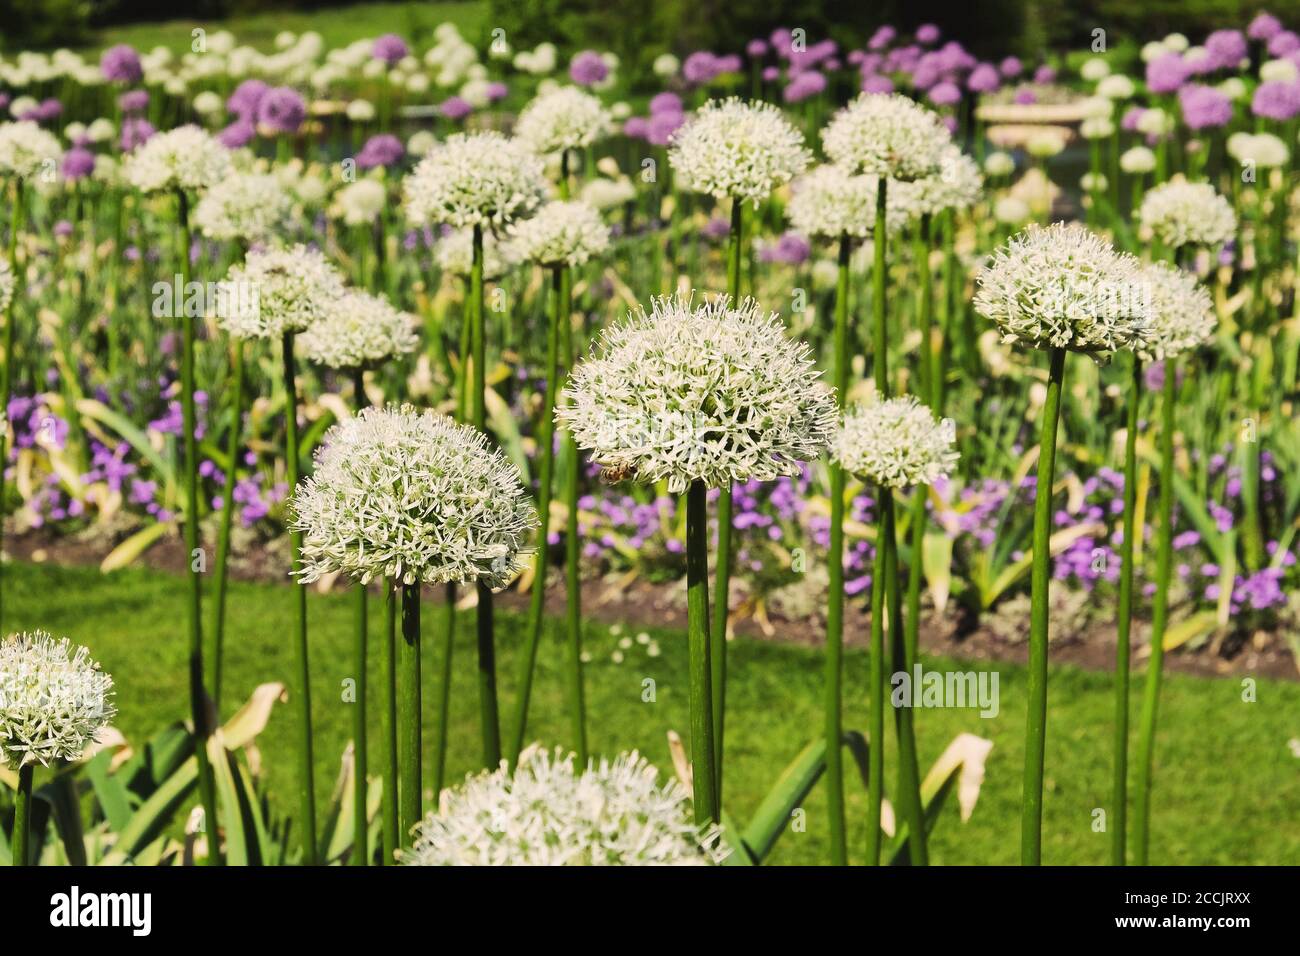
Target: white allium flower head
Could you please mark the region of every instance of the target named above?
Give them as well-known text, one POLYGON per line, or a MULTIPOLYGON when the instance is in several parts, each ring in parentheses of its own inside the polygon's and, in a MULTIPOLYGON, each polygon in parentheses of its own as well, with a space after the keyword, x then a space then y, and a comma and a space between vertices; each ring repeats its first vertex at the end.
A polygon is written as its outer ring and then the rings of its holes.
POLYGON ((1151 305, 1151 326, 1149 340, 1136 351, 1144 361, 1162 361, 1199 346, 1213 334, 1217 319, 1210 293, 1194 274, 1166 262, 1157 262, 1144 267, 1143 278, 1149 285, 1151 305))
POLYGON ((315 472, 293 492, 293 527, 304 534, 301 579, 307 584, 330 572, 342 572, 363 582, 384 575, 408 583, 484 582, 492 588, 504 587, 521 567, 520 554, 538 520, 517 468, 481 432, 427 409, 422 412, 409 405, 367 408, 331 428, 317 453, 315 472))
MULTIPOLYGON (((7 260, 0 256, 0 313, 5 312, 8 308, 14 293, 15 284, 14 275, 10 268, 7 260)), ((0 412, 5 411, 0 408, 0 412)))
POLYGON ((869 238, 874 230, 878 179, 873 176, 848 174, 842 167, 824 163, 797 179, 792 186, 792 195, 786 206, 786 214, 795 230, 808 238, 817 236, 834 239, 847 235, 853 238, 869 238))
MULTIPOLYGON (((459 229, 440 239, 435 246, 435 257, 441 271, 460 277, 468 277, 472 270, 473 249, 472 229, 459 229)), ((490 232, 484 232, 483 240, 484 279, 491 280, 502 277, 519 264, 518 250, 513 243, 498 239, 490 232)))
POLYGON ((526 105, 520 114, 514 130, 515 136, 538 154, 558 153, 564 150, 585 148, 608 136, 612 130, 612 118, 599 98, 577 87, 565 85, 542 92, 526 105))
POLYGON ((37 763, 47 767, 57 760, 78 760, 115 713, 111 700, 113 680, 103 672, 84 647, 71 645, 67 638, 56 639, 42 631, 13 634, 0 642, 0 762, 14 769, 37 763))
POLYGON ((1005 343, 1018 342, 1035 348, 1057 347, 1104 356, 1118 349, 1140 346, 1149 332, 1149 306, 1141 273, 1142 263, 1130 254, 1116 252, 1109 243, 1078 223, 1057 223, 1047 227, 1032 224, 993 254, 992 261, 979 273, 973 303, 977 311, 997 325, 1005 343))
POLYGON ((734 97, 724 100, 710 100, 672 136, 668 157, 679 185, 686 190, 758 205, 775 189, 802 173, 812 161, 812 153, 806 148, 803 136, 778 107, 767 102, 747 102, 734 97))
POLYGON ((387 192, 382 182, 370 177, 364 177, 343 187, 335 195, 329 212, 336 218, 340 218, 348 225, 364 225, 375 222, 387 204, 387 192))
POLYGON ((1139 223, 1166 247, 1177 248, 1190 244, 1216 247, 1233 238, 1236 228, 1236 217, 1230 204, 1209 183, 1193 183, 1181 178, 1175 178, 1147 191, 1138 212, 1139 223))
POLYGON ((402 866, 488 865, 492 866, 707 865, 717 859, 713 833, 703 838, 692 822, 688 794, 675 779, 658 784, 658 771, 634 750, 610 760, 603 758, 578 772, 573 754, 550 753, 533 744, 521 754, 513 775, 504 763, 498 770, 469 775, 463 785, 443 791, 439 812, 430 812, 416 828, 413 846, 399 853, 402 866))
MULTIPOLYGON (((901 203, 915 216, 927 214, 935 215, 949 209, 964 210, 974 205, 979 199, 983 189, 983 178, 977 163, 954 144, 949 144, 942 152, 939 169, 936 173, 913 181, 899 183, 897 189, 891 188, 890 192, 899 191, 901 203)), ((893 204, 892 197, 888 201, 893 204)))
POLYGON ((153 135, 125 160, 124 174, 129 184, 140 191, 149 192, 173 189, 202 190, 210 188, 228 177, 233 172, 230 151, 203 129, 193 125, 186 125, 153 135))
POLYGON ((1231 134, 1226 141, 1226 152, 1239 162, 1252 162, 1259 167, 1269 168, 1286 165, 1290 157, 1289 149, 1283 140, 1273 134, 1265 132, 1255 134, 1242 131, 1231 134))
POLYGON ((610 245, 610 230, 594 207, 582 200, 549 202, 540 208, 536 215, 526 220, 512 224, 509 229, 509 237, 520 257, 547 266, 579 266, 604 253, 610 245))
POLYGON ((913 180, 933 175, 938 171, 951 136, 938 115, 903 95, 863 93, 834 115, 822 133, 823 148, 832 161, 850 170, 900 180, 913 180))
POLYGON ((323 316, 306 330, 299 339, 305 355, 312 362, 332 368, 365 368, 374 366, 393 356, 412 352, 418 344, 416 317, 396 308, 384 297, 357 290, 348 290, 343 296, 330 302, 323 316))
POLYGON ((836 436, 832 452, 833 458, 849 472, 882 486, 896 488, 930 484, 947 476, 959 457, 954 448, 955 436, 951 421, 937 420, 929 409, 912 396, 903 396, 854 406, 846 412, 842 426, 836 436))
POLYGON ((498 228, 531 214, 541 202, 546 190, 543 161, 521 141, 507 138, 496 131, 471 134, 456 134, 434 148, 404 180, 405 208, 408 219, 415 224, 445 224, 458 228, 479 226, 498 228))
POLYGON ((650 314, 640 310, 603 333, 587 359, 577 364, 564 391, 566 404, 557 409, 556 420, 573 432, 576 442, 612 475, 625 475, 646 484, 666 478, 670 492, 681 493, 696 479, 713 488, 735 481, 764 480, 798 473, 800 462, 817 458, 827 448, 836 423, 834 391, 821 382, 807 345, 787 338, 776 313, 767 314, 750 298, 734 306, 725 295, 695 305, 692 293, 653 299, 650 314))
POLYGON ((62 149, 56 136, 30 121, 20 121, 0 124, 0 177, 27 180, 46 170, 57 173, 57 165, 62 155, 62 149))
POLYGON ((237 286, 242 283, 256 298, 256 308, 232 310, 227 314, 218 316, 218 324, 228 333, 240 338, 278 339, 287 332, 301 333, 325 315, 334 302, 343 297, 345 290, 343 279, 320 251, 301 245, 288 248, 274 248, 250 251, 242 264, 230 268, 227 281, 237 286))
POLYGON ((217 183, 206 191, 194 209, 194 223, 206 237, 217 240, 243 240, 251 242, 267 239, 280 230, 290 214, 292 203, 288 193, 274 175, 254 173, 236 173, 217 183))
POLYGON ((1119 156, 1119 164, 1122 171, 1131 175, 1139 175, 1151 172, 1156 168, 1156 155, 1150 148, 1143 145, 1137 145, 1126 150, 1119 156))

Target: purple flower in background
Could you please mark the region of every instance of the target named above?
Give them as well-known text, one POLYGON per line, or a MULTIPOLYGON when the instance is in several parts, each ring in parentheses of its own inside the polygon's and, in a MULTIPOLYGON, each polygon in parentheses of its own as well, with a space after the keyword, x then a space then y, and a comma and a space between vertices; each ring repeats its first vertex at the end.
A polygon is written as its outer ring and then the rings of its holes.
POLYGON ((1247 29, 1247 35, 1253 40, 1268 41, 1281 32, 1283 28, 1281 23, 1277 18, 1266 12, 1260 12, 1250 23, 1247 29))
POLYGON ((371 51, 372 58, 386 63, 391 66, 397 63, 409 55, 409 48, 405 41, 398 35, 389 33, 378 37, 374 41, 371 51))
POLYGON ((21 119, 39 123, 47 122, 58 118, 63 113, 63 104, 56 98, 47 98, 24 114, 21 119))
POLYGON ((403 159, 405 150, 400 140, 391 134, 378 134, 368 139, 356 157, 356 163, 359 168, 366 169, 395 165, 403 159))
POLYGON ((306 117, 306 106, 302 97, 290 87, 276 87, 266 91, 259 104, 257 114, 257 122, 279 133, 294 133, 298 131, 306 117))
POLYGON ((1187 79, 1191 72, 1180 54, 1169 52, 1157 57, 1147 64, 1145 73, 1147 86, 1152 93, 1171 93, 1178 89, 1187 79))
POLYGON ((1038 98, 1034 90, 1027 87, 1022 87, 1017 90, 1014 97, 1014 103, 1022 105, 1030 105, 1036 103, 1038 98))
POLYGON ((1284 31, 1275 35, 1268 43, 1268 53, 1275 57, 1284 57, 1300 48, 1300 36, 1291 31, 1284 31))
POLYGON ((504 99, 508 94, 508 88, 506 84, 499 81, 488 83, 485 92, 489 103, 494 103, 504 99))
POLYGON ((701 85, 711 82, 721 72, 717 64, 717 58, 709 51, 696 51, 688 56, 683 64, 682 73, 685 79, 693 85, 701 85))
MULTIPOLYGON (((65 219, 61 219, 53 226, 53 234, 58 238, 66 238, 72 235, 74 228, 71 222, 65 219)), ((52 368, 48 371, 53 373, 57 379, 57 370, 52 368)))
POLYGON ((766 82, 775 82, 780 76, 780 69, 775 66, 765 67, 762 73, 762 79, 766 82))
POLYGON ((1055 68, 1046 64, 1042 64, 1036 69, 1033 78, 1034 83, 1042 85, 1046 85, 1055 82, 1057 73, 1055 68))
POLYGON ((783 91, 784 102, 791 103, 801 102, 826 90, 827 82, 825 76, 816 70, 798 73, 783 91))
POLYGON ((237 149, 248 145, 254 138, 256 134, 256 129, 251 119, 239 118, 227 126, 217 134, 216 138, 221 144, 229 149, 237 149))
POLYGON ((593 86, 605 80, 609 73, 608 65, 598 52, 587 50, 575 55, 570 63, 569 74, 572 81, 581 86, 593 86))
POLYGON ((764 57, 767 53, 769 49, 768 43, 764 40, 760 38, 750 40, 746 47, 746 53, 752 58, 758 59, 764 57))
POLYGON ((869 40, 867 45, 869 50, 879 50, 887 48, 894 40, 897 35, 896 29, 889 25, 885 25, 878 28, 873 34, 869 40))
POLYGON ((1234 69, 1248 56, 1248 45, 1245 37, 1240 31, 1227 29, 1213 31, 1208 36, 1204 44, 1208 54, 1208 58, 1213 64, 1212 69, 1234 69))
POLYGON ((451 96, 439 106, 439 110, 444 117, 453 120, 459 120, 464 118, 472 112, 472 106, 468 101, 458 96, 451 96))
POLYGON ((1133 106, 1126 111, 1121 119, 1121 128, 1126 131, 1131 132, 1136 132, 1142 116, 1145 112, 1145 108, 1138 106, 1133 106))
POLYGON ((650 122, 647 118, 634 116, 628 118, 625 122, 623 128, 624 135, 633 139, 646 139, 649 133, 650 127, 650 122))
POLYGON ((862 92, 873 93, 883 93, 885 94, 894 92, 894 83, 890 78, 881 74, 871 74, 863 77, 861 85, 862 92))
POLYGON ((976 93, 988 93, 996 91, 1000 87, 1001 82, 998 72, 991 64, 981 63, 974 68, 967 80, 967 88, 976 93))
POLYGON ((1288 120, 1300 113, 1300 83, 1281 81, 1270 81, 1261 84, 1256 90, 1252 100, 1251 109, 1255 115, 1277 120, 1288 120))
POLYGON ((1184 121, 1191 130, 1198 130, 1223 126, 1232 120, 1233 110, 1231 99, 1215 88, 1198 84, 1189 84, 1180 90, 1179 99, 1184 121))
POLYGON ((649 121, 649 128, 647 138, 652 145, 665 146, 670 142, 672 135, 686 122, 683 114, 660 113, 652 116, 649 121))
POLYGON ((701 229, 701 234, 707 239, 716 241, 728 237, 730 232, 730 223, 728 219, 719 216, 715 216, 708 221, 701 229))
POLYGON ((138 83, 143 77, 143 70, 139 55, 130 45, 120 44, 105 50, 101 56, 100 67, 103 76, 110 81, 129 83, 138 83))
POLYGON ((119 146, 122 152, 131 152, 150 138, 156 133, 156 129, 146 119, 135 117, 128 117, 123 120, 122 129, 119 141, 119 146))
POLYGON ((649 103, 650 114, 671 113, 679 115, 683 113, 683 104, 681 98, 676 93, 665 91, 654 96, 649 103))
POLYGON ((1023 72, 1023 65, 1021 60, 1014 56, 1008 56, 1002 60, 999 66, 999 71, 1003 77, 1009 79, 1017 77, 1023 72))
POLYGON ((937 42, 941 35, 939 27, 935 24, 927 23, 918 27, 915 33, 916 42, 926 45, 931 45, 937 42))
POLYGON ((89 175, 93 172, 96 161, 95 154, 77 145, 69 150, 64 156, 62 166, 62 174, 65 180, 74 181, 82 179, 89 175))
POLYGON ((123 93, 118 98, 118 104, 121 110, 126 113, 144 112, 148 106, 150 97, 146 90, 137 89, 123 93))
POLYGON ((240 83, 228 99, 226 104, 229 111, 237 116, 250 121, 255 121, 262 100, 269 90, 268 84, 258 79, 249 79, 240 83))
POLYGON ((759 252, 759 260, 768 263, 783 263, 791 265, 800 265, 807 261, 811 254, 811 246, 807 239, 795 233, 787 232, 780 237, 776 243, 766 245, 759 252))
POLYGON ((930 88, 927 95, 931 102, 938 106, 949 106, 960 102, 962 94, 956 84, 948 81, 943 81, 930 88))

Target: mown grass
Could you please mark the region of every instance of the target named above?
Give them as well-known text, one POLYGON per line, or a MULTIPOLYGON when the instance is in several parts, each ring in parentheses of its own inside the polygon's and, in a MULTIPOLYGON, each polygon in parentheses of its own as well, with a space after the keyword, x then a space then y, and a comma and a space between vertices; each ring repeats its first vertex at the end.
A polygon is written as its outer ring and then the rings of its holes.
MULTIPOLYGON (((1158 742, 1152 864, 1296 863, 1300 857, 1300 766, 1287 741, 1300 736, 1300 685, 1260 680, 1253 703, 1244 702, 1241 680, 1170 676, 1166 680, 1158 742)), ((134 742, 187 714, 182 580, 134 568, 103 577, 97 570, 18 563, 5 567, 6 630, 41 627, 85 643, 118 682, 119 727, 134 742)), ((770 782, 821 726, 822 656, 815 649, 741 639, 731 644, 725 803, 741 821, 754 810, 770 782)), ((637 747, 670 774, 666 732, 688 732, 685 634, 652 628, 592 626, 585 638, 594 660, 586 668, 590 745, 595 754, 637 747), (658 658, 634 641, 621 664, 612 659, 619 640, 644 630, 661 645, 658 658), (642 701, 647 679, 654 681, 654 702, 642 701)), ((1099 864, 1107 862, 1107 836, 1094 830, 1094 809, 1107 805, 1111 779, 1112 690, 1109 676, 1060 667, 1051 677, 1043 859, 1050 863, 1099 864)), ((974 732, 995 742, 973 819, 963 825, 950 807, 933 838, 932 861, 945 864, 1017 863, 1025 686, 1024 668, 998 664, 1001 710, 997 717, 982 720, 974 710, 923 710, 917 724, 924 769, 959 731, 974 732)), ((318 791, 323 801, 331 791, 352 720, 341 690, 350 674, 352 603, 347 593, 311 596, 310 616, 318 791)), ((291 601, 286 587, 235 582, 232 586, 225 700, 227 714, 261 682, 286 679, 290 672, 291 601)), ((476 769, 479 747, 471 614, 462 614, 453 667, 449 780, 476 769)), ((541 648, 530 737, 555 746, 569 743, 558 631, 541 648)), ((273 795, 285 811, 294 808, 293 710, 281 706, 259 742, 273 795)), ((810 864, 826 860, 825 798, 819 786, 806 803, 807 830, 783 835, 772 862, 810 864)), ((521 620, 502 613, 498 629, 504 714, 512 712, 521 620)), ((865 727, 867 659, 861 652, 846 654, 846 727, 865 727)), ((850 856, 863 854, 865 791, 855 779, 849 783, 850 856)), ((424 610, 427 662, 442 610, 432 600, 424 610)), ((435 666, 426 663, 426 706, 433 699, 435 666)), ((928 669, 971 666, 936 658, 923 661, 928 669)), ((892 750, 889 746, 887 788, 893 786, 892 750)), ((378 628, 382 610, 375 601, 372 622, 378 628)), ((426 741, 433 741, 432 717, 426 721, 426 741)))

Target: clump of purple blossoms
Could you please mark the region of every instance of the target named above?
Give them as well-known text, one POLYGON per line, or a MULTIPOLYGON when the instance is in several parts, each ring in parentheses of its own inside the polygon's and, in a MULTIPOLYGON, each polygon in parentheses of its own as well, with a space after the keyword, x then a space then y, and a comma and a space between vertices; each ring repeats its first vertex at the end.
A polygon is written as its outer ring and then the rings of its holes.
POLYGON ((119 143, 119 147, 122 152, 132 152, 154 135, 157 130, 146 120, 139 117, 128 117, 123 120, 119 143))
POLYGON ((238 149, 247 145, 256 137, 256 129, 251 119, 239 118, 227 126, 217 134, 216 139, 224 146, 229 149, 238 149))
POLYGON ((785 87, 782 94, 784 102, 795 103, 804 101, 824 91, 828 85, 825 75, 815 70, 799 72, 785 87))
POLYGON ((306 106, 302 97, 290 87, 276 87, 266 91, 258 106, 257 115, 258 123, 278 133, 292 134, 298 132, 306 117, 306 106))
POLYGON ((992 65, 985 63, 979 63, 971 72, 967 80, 967 86, 972 92, 981 93, 990 93, 996 91, 1002 83, 997 70, 992 65))
POLYGON ((1245 37, 1239 30, 1224 29, 1211 32, 1206 39, 1204 44, 1212 70, 1237 68, 1243 59, 1248 58, 1248 45, 1245 37))
POLYGON ((1282 31, 1268 41, 1268 53, 1274 57, 1284 57, 1300 48, 1300 36, 1291 31, 1282 31))
POLYGON ((64 155, 61 170, 63 178, 68 181, 75 181, 85 178, 93 172, 96 161, 95 154, 80 146, 75 146, 64 155))
POLYGON ((379 36, 374 40, 371 51, 372 58, 386 63, 391 66, 397 63, 409 55, 409 48, 405 41, 398 35, 389 33, 379 36))
POLYGON ((453 120, 465 119, 474 109, 468 101, 458 96, 451 96, 439 106, 439 110, 444 117, 453 120))
POLYGON ((1283 30, 1281 22, 1271 14, 1262 11, 1248 24, 1247 33, 1250 39, 1261 41, 1267 41, 1271 39, 1283 30))
POLYGON ((391 134, 378 134, 369 138, 356 156, 356 163, 359 168, 366 169, 391 166, 401 162, 406 152, 400 140, 391 134))
POLYGON ((776 242, 764 245, 758 252, 758 259, 765 263, 781 263, 791 265, 800 265, 806 262, 811 256, 811 246, 807 239, 797 233, 787 232, 780 236, 776 242))
POLYGON ((123 113, 143 113, 148 107, 150 98, 148 92, 140 89, 126 91, 118 97, 118 104, 123 113))
POLYGON ((1233 113, 1232 101, 1224 94, 1213 87, 1197 84, 1188 84, 1179 91, 1179 100, 1185 124, 1192 130, 1222 127, 1231 121, 1233 113))
POLYGON ((1145 73, 1148 89, 1153 93, 1161 94, 1174 92, 1185 82, 1192 72, 1179 53, 1167 52, 1155 58, 1147 64, 1145 73))
POLYGON ((226 104, 229 111, 238 117, 252 122, 256 121, 260 104, 270 88, 266 83, 258 79, 249 79, 240 83, 229 97, 226 104))
POLYGON ((575 55, 570 63, 569 72, 570 79, 576 84, 583 86, 593 86, 605 80, 609 73, 608 65, 600 54, 591 50, 584 50, 575 55))
POLYGON ((105 50, 101 56, 100 65, 101 72, 106 79, 113 82, 138 83, 143 77, 143 67, 139 56, 133 48, 125 44, 119 44, 105 50))
POLYGON ((1277 120, 1288 120, 1300 113, 1300 83, 1284 81, 1269 81, 1260 84, 1256 89, 1250 107, 1255 115, 1277 120))

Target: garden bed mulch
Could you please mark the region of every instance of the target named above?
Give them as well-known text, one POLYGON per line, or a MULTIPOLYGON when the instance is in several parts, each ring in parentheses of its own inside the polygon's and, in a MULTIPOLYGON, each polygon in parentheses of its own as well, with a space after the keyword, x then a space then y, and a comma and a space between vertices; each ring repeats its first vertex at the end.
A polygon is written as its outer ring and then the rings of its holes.
MULTIPOLYGON (((1300 670, 1283 634, 1262 631, 1217 638, 1194 648, 1180 648, 1166 654, 1165 667, 1171 671, 1206 676, 1245 674, 1300 681, 1300 670)), ((582 601, 586 619, 633 628, 648 626, 686 630, 685 591, 680 585, 611 578, 585 580, 582 601)), ((1009 623, 1005 615, 996 623, 972 622, 951 605, 943 616, 927 613, 920 628, 919 641, 924 652, 975 662, 1028 662, 1028 614, 1009 623)), ((8 559, 64 565, 100 565, 112 542, 31 531, 3 539, 8 559)), ((1065 630, 1058 624, 1052 638, 1051 661, 1097 671, 1113 671, 1116 639, 1114 624, 1090 624, 1065 630)), ((764 619, 738 614, 733 621, 733 634, 815 647, 824 641, 824 621, 815 616, 787 619, 774 615, 764 619)), ((265 546, 235 548, 231 576, 240 580, 285 581, 288 556, 265 546)), ((179 537, 163 538, 140 557, 139 562, 148 568, 180 574, 184 569, 186 552, 179 537)), ((862 598, 846 602, 845 639, 848 646, 865 647, 869 640, 869 618, 862 598)), ((1134 667, 1142 667, 1146 659, 1147 624, 1138 620, 1134 627, 1134 667)), ((563 615, 564 593, 555 576, 547 594, 547 614, 563 615)), ((515 611, 527 609, 528 594, 513 590, 498 596, 497 605, 515 611)))

